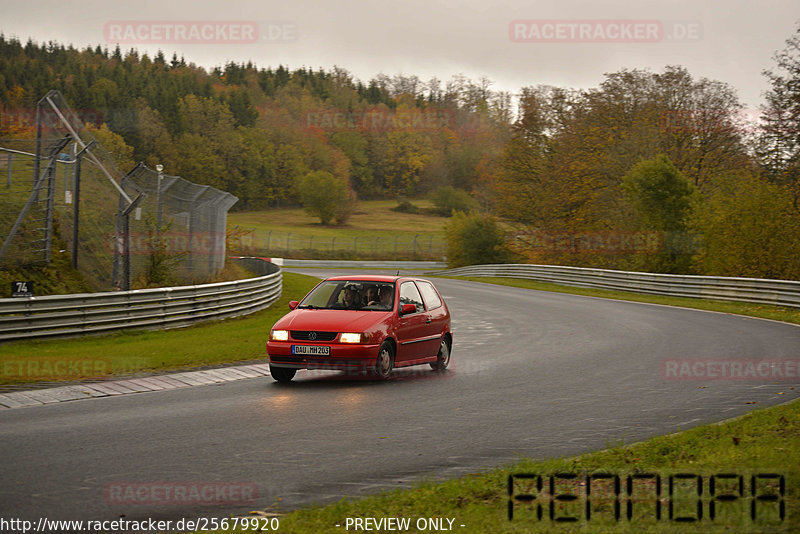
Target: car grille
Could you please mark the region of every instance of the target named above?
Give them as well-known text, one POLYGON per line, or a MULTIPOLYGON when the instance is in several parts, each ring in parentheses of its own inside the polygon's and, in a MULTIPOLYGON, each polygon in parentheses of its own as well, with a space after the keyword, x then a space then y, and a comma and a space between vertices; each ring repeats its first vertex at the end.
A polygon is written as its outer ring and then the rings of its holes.
POLYGON ((307 331, 291 331, 291 335, 293 339, 297 340, 310 341, 332 341, 337 337, 337 332, 329 332, 307 331))

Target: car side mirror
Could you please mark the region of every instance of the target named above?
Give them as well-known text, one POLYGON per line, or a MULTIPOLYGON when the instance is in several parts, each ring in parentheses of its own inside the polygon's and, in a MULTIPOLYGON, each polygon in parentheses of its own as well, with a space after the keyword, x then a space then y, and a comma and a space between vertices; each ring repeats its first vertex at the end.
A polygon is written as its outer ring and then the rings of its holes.
POLYGON ((288 305, 290 310, 295 310, 299 304, 299 301, 293 300, 294 301, 290 301, 288 305))
POLYGON ((405 303, 407 304, 402 304, 400 311, 400 315, 404 315, 414 313, 416 313, 417 309, 416 304, 410 303, 405 303))

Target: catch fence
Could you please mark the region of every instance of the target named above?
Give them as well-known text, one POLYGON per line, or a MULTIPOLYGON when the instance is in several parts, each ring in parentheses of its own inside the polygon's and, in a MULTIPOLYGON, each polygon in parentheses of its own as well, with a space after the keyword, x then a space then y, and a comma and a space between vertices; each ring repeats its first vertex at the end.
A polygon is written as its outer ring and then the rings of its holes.
POLYGON ((228 241, 232 252, 239 251, 243 254, 253 254, 271 257, 280 257, 326 259, 402 260, 418 260, 441 261, 446 253, 446 243, 443 236, 432 234, 391 234, 379 235, 369 232, 356 234, 324 235, 309 233, 254 230, 238 230, 230 233, 228 241))
POLYGON ((5 191, 0 197, 0 269, 10 270, 53 263, 54 255, 66 255, 95 291, 194 283, 209 281, 224 266, 227 211, 237 200, 234 196, 209 186, 202 186, 139 164, 125 174, 117 166, 115 157, 98 141, 93 128, 80 120, 88 114, 73 111, 58 91, 50 91, 38 103, 34 111, 0 109, 0 124, 8 124, 21 117, 28 117, 29 123, 17 120, 15 139, 0 139, 0 185, 5 191))

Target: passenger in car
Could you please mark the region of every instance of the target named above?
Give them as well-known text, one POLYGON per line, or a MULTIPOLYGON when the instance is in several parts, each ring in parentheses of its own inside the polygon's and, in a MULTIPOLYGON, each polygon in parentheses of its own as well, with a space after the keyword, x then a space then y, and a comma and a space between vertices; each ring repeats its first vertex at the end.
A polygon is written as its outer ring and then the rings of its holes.
POLYGON ((367 306, 371 306, 375 305, 380 304, 378 286, 376 285, 372 285, 366 288, 366 302, 367 306))
POLYGON ((389 310, 392 308, 393 300, 393 287, 386 285, 380 287, 379 291, 379 295, 380 303, 385 309, 389 310))

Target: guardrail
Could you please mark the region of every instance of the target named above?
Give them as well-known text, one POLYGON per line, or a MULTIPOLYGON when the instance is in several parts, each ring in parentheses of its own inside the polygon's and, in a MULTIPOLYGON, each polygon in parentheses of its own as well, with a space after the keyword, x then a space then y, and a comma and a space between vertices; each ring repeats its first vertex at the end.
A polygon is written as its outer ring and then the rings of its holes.
POLYGON ((286 267, 308 267, 331 268, 341 268, 346 269, 350 268, 363 269, 421 269, 419 270, 444 268, 448 265, 444 262, 428 261, 384 260, 386 261, 332 260, 325 260, 278 258, 268 258, 268 260, 278 265, 286 267))
POLYGON ((57 336, 71 336, 135 328, 164 329, 181 327, 201 321, 246 315, 270 306, 280 297, 282 289, 282 272, 277 265, 250 258, 238 259, 263 276, 236 281, 198 285, 126 291, 0 299, 0 341, 57 336))
POLYGON ((800 308, 800 281, 685 275, 662 274, 547 265, 513 264, 488 264, 463 267, 429 273, 441 276, 501 277, 520 278, 571 286, 596 288, 683 297, 758 303, 800 308))

